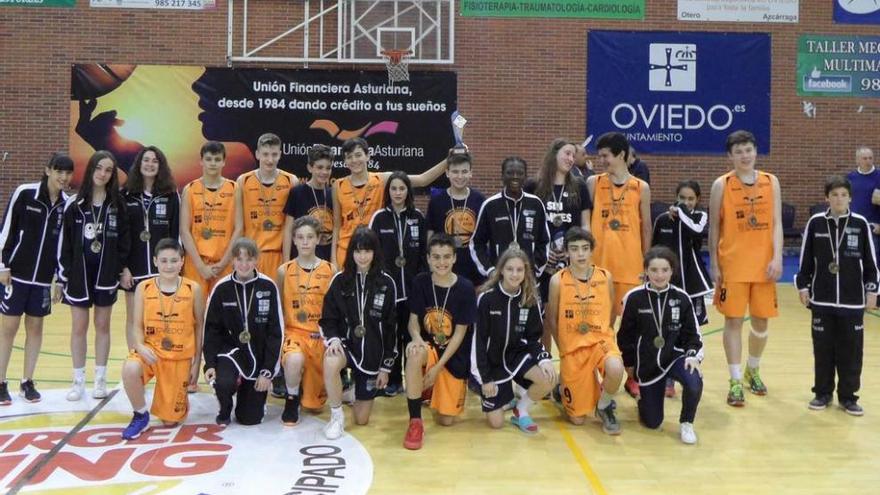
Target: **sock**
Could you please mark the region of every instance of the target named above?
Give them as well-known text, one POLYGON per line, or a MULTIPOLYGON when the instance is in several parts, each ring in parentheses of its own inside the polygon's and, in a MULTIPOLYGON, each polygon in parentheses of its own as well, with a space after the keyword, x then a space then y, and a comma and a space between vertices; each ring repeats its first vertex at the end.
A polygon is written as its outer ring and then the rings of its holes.
POLYGON ((289 395, 294 396, 298 396, 299 394, 299 387, 288 387, 290 386, 286 387, 287 393, 289 395))
POLYGON ((729 364, 729 370, 731 378, 737 380, 742 380, 742 373, 740 364, 729 364))
POLYGON ((524 393, 518 400, 516 404, 516 409, 520 416, 529 416, 529 411, 534 402, 529 396, 528 393, 524 393))
POLYGON ((98 379, 102 379, 106 378, 106 366, 96 366, 95 369, 95 374, 96 380, 98 379))
POLYGON ((142 414, 140 415, 147 413, 148 408, 146 407, 148 406, 145 406, 141 408, 134 411, 138 414, 142 414))
POLYGON ((408 397, 407 402, 410 419, 421 419, 421 399, 409 399, 408 397))
POLYGON ((330 409, 331 411, 331 418, 335 418, 337 417, 341 418, 344 417, 344 413, 341 404, 340 406, 332 407, 332 405, 330 409))
POLYGON ((597 404, 597 409, 604 409, 609 406, 612 400, 612 395, 604 391, 601 394, 597 404))
POLYGON ((74 377, 74 381, 79 383, 83 383, 85 380, 85 369, 84 367, 82 368, 75 368, 73 369, 74 377))
POLYGON ((752 369, 756 369, 759 368, 760 361, 760 357, 756 357, 749 355, 747 363, 748 368, 752 369))

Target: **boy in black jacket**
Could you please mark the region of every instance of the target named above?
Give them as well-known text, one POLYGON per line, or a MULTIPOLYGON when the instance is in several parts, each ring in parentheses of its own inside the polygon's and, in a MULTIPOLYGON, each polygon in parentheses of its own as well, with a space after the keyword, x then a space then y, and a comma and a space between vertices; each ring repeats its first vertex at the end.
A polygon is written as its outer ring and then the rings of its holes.
POLYGON ((245 426, 262 422, 267 393, 271 386, 271 380, 277 370, 282 341, 282 314, 279 291, 272 280, 256 270, 258 250, 255 242, 248 238, 238 238, 232 246, 234 272, 220 280, 209 297, 205 329, 205 378, 213 383, 221 408, 216 420, 217 424, 228 425, 231 421, 233 395, 237 395, 235 414, 237 421, 245 426))
POLYGON ((832 176, 825 183, 825 194, 830 208, 825 212, 814 215, 806 224, 800 259, 800 267, 795 279, 801 302, 812 311, 812 334, 815 378, 813 390, 815 395, 808 408, 815 410, 825 409, 831 402, 835 386, 834 382, 835 368, 838 375, 838 399, 841 407, 851 415, 860 416, 864 413, 855 394, 859 389, 863 354, 864 310, 876 308, 878 287, 878 271, 870 225, 865 218, 850 211, 851 183, 841 176, 832 176))

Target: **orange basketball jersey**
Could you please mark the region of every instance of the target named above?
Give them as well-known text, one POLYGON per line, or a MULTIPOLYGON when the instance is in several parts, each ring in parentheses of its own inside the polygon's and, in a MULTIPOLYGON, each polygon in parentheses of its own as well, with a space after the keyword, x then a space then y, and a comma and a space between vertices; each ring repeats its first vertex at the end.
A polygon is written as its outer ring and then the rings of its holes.
POLYGON ((224 178, 221 186, 216 191, 208 190, 200 179, 190 182, 183 190, 182 201, 187 201, 191 210, 190 230, 200 256, 209 260, 218 261, 222 258, 230 242, 235 225, 235 193, 237 186, 235 182, 224 178))
POLYGON ((282 251, 282 232, 285 220, 284 208, 291 190, 296 180, 294 175, 278 169, 278 176, 272 185, 266 185, 261 182, 257 174, 257 169, 242 175, 242 196, 244 227, 244 236, 254 239, 261 251, 282 251))
POLYGON ((378 173, 369 173, 368 181, 364 186, 358 187, 353 186, 350 177, 346 177, 338 181, 336 191, 340 208, 341 222, 339 229, 339 234, 337 254, 337 262, 342 264, 350 240, 356 228, 361 225, 368 225, 374 213, 382 207, 384 198, 384 181, 378 173))
POLYGON ((324 296, 328 291, 330 282, 335 272, 330 263, 321 259, 317 266, 311 271, 304 270, 295 259, 282 265, 284 272, 282 291, 282 300, 286 337, 289 332, 298 331, 314 333, 319 331, 318 322, 321 318, 324 296))
POLYGON ((611 326, 611 301, 608 286, 608 271, 595 266, 593 273, 588 281, 577 280, 568 267, 561 271, 559 278, 559 302, 557 319, 558 341, 562 357, 580 348, 591 346, 601 341, 614 341, 615 337, 611 326))
POLYGON ((154 352, 159 359, 170 360, 192 359, 195 354, 195 335, 197 331, 194 313, 195 302, 194 288, 196 284, 191 280, 181 277, 180 287, 174 295, 166 295, 161 292, 157 284, 158 277, 144 281, 143 300, 143 325, 145 342, 154 352))
POLYGON ((774 200, 772 175, 764 172, 757 171, 755 185, 745 185, 733 171, 722 176, 724 183, 723 196, 720 212, 720 233, 718 245, 718 258, 723 280, 731 282, 767 282, 766 269, 773 256, 774 200))
POLYGON ((604 267, 611 273, 615 282, 634 284, 640 283, 639 277, 642 272, 643 251, 641 232, 641 222, 650 220, 641 218, 640 212, 641 192, 641 180, 632 176, 621 186, 614 185, 607 172, 597 176, 593 199, 594 207, 591 220, 591 230, 596 239, 594 258, 595 263, 604 267))

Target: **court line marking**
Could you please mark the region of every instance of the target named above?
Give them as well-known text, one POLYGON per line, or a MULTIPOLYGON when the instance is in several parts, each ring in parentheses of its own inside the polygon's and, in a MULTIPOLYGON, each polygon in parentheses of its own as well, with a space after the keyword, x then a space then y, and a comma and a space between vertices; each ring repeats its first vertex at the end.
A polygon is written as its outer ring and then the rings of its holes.
MULTIPOLYGON (((50 356, 71 358, 71 354, 60 353, 40 350, 39 354, 50 356)), ((108 361, 116 361, 121 362, 125 361, 125 358, 116 358, 108 357, 108 361)), ((15 345, 14 344, 13 349, 23 351, 25 350, 24 347, 15 345)), ((87 356, 86 358, 87 360, 96 358, 93 356, 87 356)))
MULTIPOLYGON (((582 450, 580 449, 571 433, 568 429, 564 420, 557 416, 554 420, 567 446, 590 484, 593 493, 600 495, 608 495, 607 491, 596 473, 593 469, 582 450)), ((558 409, 544 402, 544 407, 558 414, 558 409)))
POLYGON ((104 406, 110 402, 120 389, 116 388, 111 390, 107 397, 102 400, 72 429, 35 465, 26 473, 17 480, 6 493, 8 495, 17 495, 25 486, 51 459, 57 455, 60 451, 70 440, 74 436, 92 420, 104 406))

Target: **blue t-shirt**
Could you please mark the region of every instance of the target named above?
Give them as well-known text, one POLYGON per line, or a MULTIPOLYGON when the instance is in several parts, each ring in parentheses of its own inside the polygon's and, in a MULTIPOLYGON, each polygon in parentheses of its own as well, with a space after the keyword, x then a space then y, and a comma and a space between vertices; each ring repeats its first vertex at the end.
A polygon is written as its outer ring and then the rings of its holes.
POLYGON ((863 216, 871 223, 880 223, 880 206, 872 204, 871 199, 874 189, 880 189, 880 171, 875 168, 871 172, 864 174, 856 170, 846 175, 852 186, 852 195, 851 210, 856 213, 863 216))
POLYGON ((475 285, 482 283, 482 278, 469 253, 469 241, 476 227, 477 217, 485 198, 478 190, 471 188, 467 198, 463 200, 456 200, 449 195, 448 190, 443 190, 433 195, 429 201, 426 218, 429 231, 444 232, 455 237, 459 244, 456 253, 456 262, 452 270, 458 275, 467 278, 475 285))
MULTIPOLYGON (((311 215, 321 223, 322 228, 315 251, 317 257, 330 262, 332 242, 333 214, 332 209, 332 191, 329 187, 323 190, 319 189, 314 189, 306 183, 302 183, 293 188, 288 197, 284 210, 285 214, 295 219, 302 216, 311 215)), ((298 255, 295 244, 291 243, 291 260, 298 255)))

